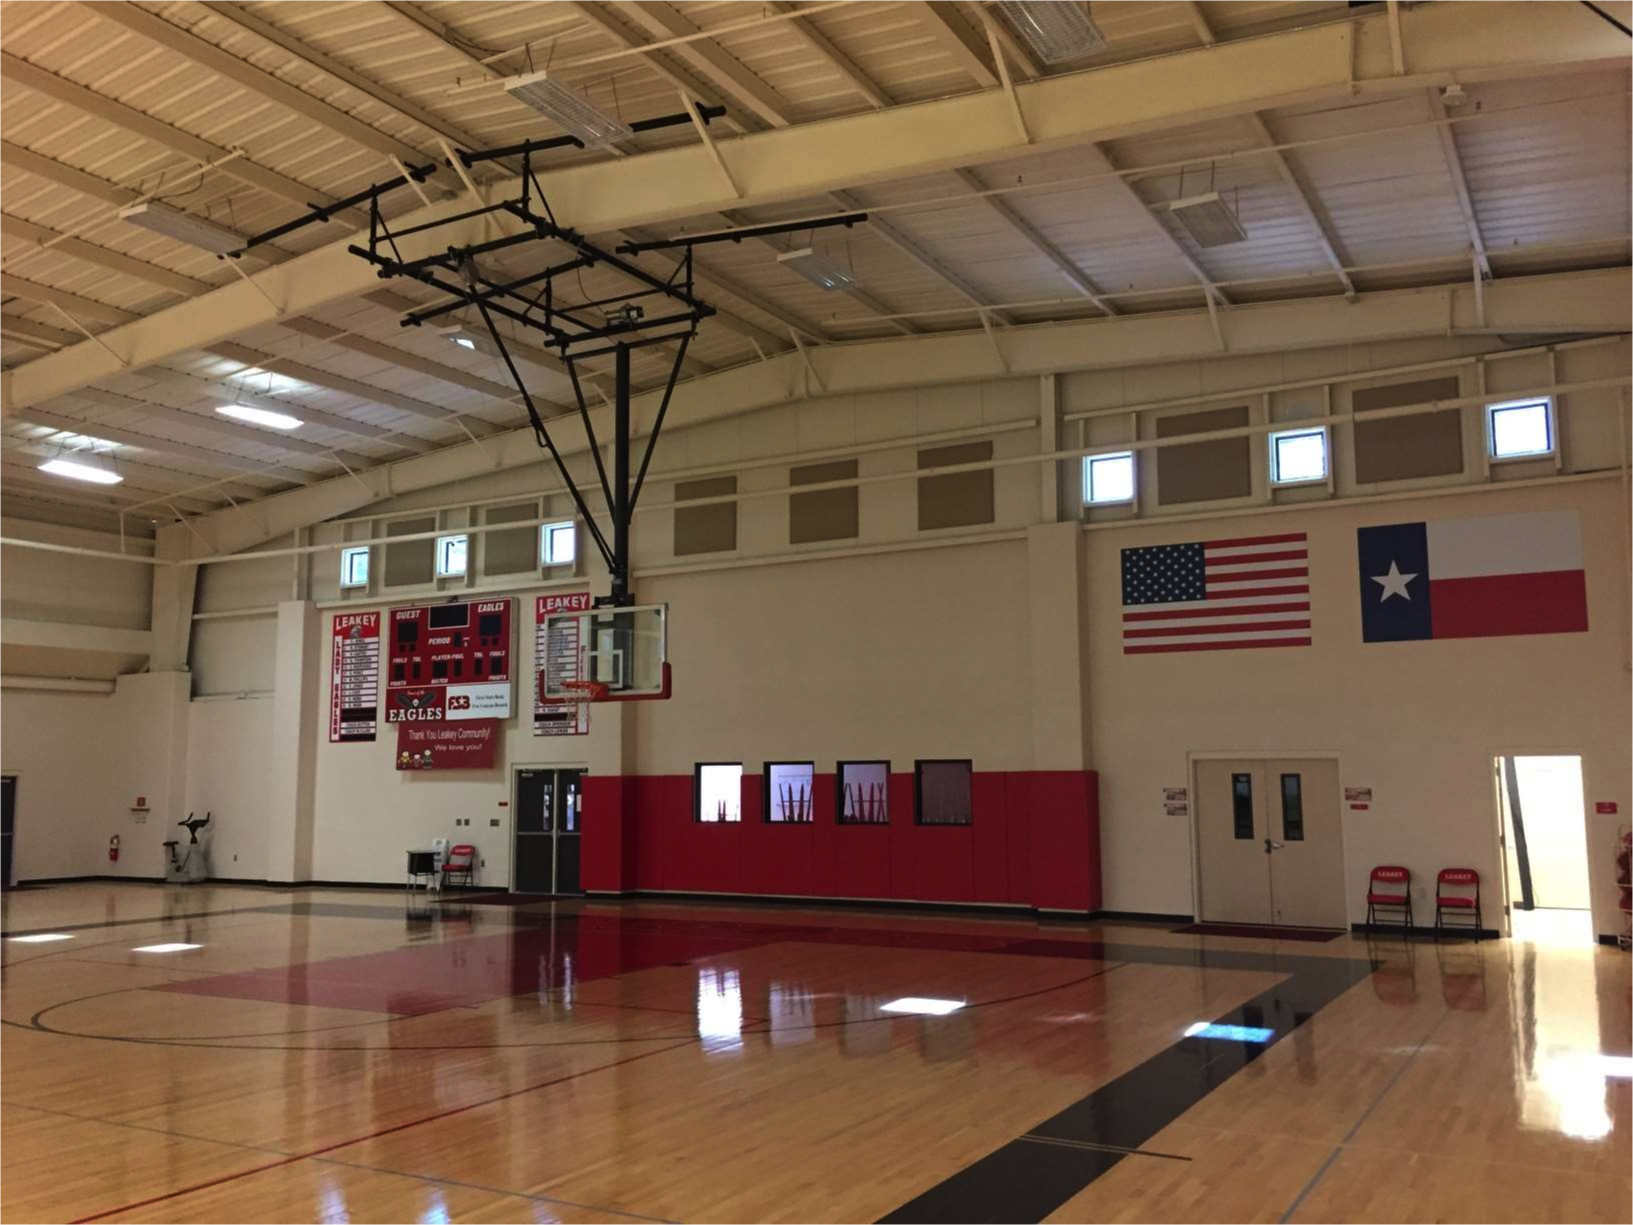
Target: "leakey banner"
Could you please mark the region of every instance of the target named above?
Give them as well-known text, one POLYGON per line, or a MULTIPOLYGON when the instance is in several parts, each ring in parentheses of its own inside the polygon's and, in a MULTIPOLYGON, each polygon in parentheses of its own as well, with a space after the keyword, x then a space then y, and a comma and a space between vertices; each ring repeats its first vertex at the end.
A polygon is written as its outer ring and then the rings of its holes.
POLYGON ((373 742, 376 738, 378 713, 381 613, 338 614, 333 618, 330 686, 331 708, 329 742, 373 742))

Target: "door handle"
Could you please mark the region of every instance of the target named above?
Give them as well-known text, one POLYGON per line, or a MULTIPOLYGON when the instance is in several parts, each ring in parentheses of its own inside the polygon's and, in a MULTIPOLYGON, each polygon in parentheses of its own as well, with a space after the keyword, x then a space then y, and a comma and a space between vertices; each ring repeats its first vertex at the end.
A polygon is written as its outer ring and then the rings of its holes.
POLYGON ((1265 837, 1265 848, 1267 855, 1275 850, 1284 848, 1284 843, 1273 841, 1270 837, 1265 837))

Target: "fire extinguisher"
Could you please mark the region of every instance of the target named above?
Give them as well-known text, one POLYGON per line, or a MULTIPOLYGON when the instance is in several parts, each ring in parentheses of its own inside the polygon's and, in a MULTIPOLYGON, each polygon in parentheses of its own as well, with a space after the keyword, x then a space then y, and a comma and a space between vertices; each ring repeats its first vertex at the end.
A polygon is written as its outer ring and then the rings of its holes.
POLYGON ((118 863, 119 857, 120 837, 117 835, 109 837, 108 858, 110 863, 118 863))

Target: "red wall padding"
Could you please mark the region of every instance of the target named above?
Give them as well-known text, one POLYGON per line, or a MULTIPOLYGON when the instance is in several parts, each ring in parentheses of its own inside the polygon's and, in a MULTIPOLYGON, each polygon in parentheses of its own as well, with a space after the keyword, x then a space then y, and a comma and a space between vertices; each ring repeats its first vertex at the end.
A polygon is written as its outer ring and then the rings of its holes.
POLYGON ((912 773, 889 776, 890 823, 882 826, 836 824, 834 774, 817 774, 812 824, 765 823, 761 775, 743 775, 741 823, 719 824, 693 820, 692 776, 585 777, 583 882, 590 891, 621 892, 635 890, 1019 904, 1050 910, 1091 911, 1101 907, 1098 780, 1094 771, 975 772, 971 826, 918 825, 914 819, 912 773))

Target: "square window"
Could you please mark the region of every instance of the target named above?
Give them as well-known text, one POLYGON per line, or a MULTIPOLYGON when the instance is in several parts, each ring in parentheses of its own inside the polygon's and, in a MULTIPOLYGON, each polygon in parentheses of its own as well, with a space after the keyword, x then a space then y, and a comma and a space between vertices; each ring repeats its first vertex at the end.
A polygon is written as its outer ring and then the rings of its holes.
POLYGON ((1326 428, 1321 428, 1281 431, 1270 435, 1271 479, 1275 485, 1325 481, 1328 471, 1328 449, 1326 428))
POLYGON ((367 587, 369 582, 370 549, 366 547, 355 547, 341 550, 340 584, 343 589, 367 587))
POLYGON ((958 825, 972 825, 972 762, 968 760, 922 760, 915 763, 916 784, 915 789, 916 818, 919 824, 958 825))
POLYGON ((1551 455, 1554 450, 1551 403, 1548 399, 1491 405, 1488 409, 1490 452, 1494 459, 1524 458, 1551 455))
POLYGON ((886 761, 855 761, 839 763, 836 778, 838 823, 843 824, 889 824, 888 787, 890 763, 886 761))
POLYGON ((466 575, 468 552, 468 537, 463 534, 438 537, 436 541, 436 572, 439 577, 459 577, 466 575))
POLYGON ((694 782, 695 821, 707 823, 735 823, 741 820, 741 782, 743 770, 741 763, 700 763, 695 767, 694 782))
POLYGON ((542 565, 570 565, 576 557, 576 532, 574 522, 567 522, 543 524, 540 531, 542 565))
POLYGON ((1132 452, 1087 456, 1084 460, 1084 500, 1086 504, 1107 504, 1132 502, 1134 497, 1135 463, 1132 452))
POLYGON ((764 819, 771 823, 809 823, 813 822, 814 792, 814 762, 784 762, 780 763, 767 763, 765 768, 764 819))

